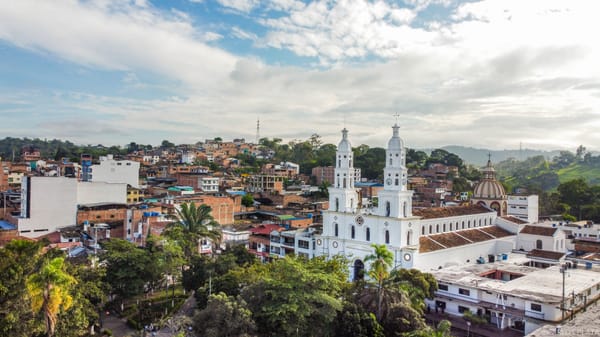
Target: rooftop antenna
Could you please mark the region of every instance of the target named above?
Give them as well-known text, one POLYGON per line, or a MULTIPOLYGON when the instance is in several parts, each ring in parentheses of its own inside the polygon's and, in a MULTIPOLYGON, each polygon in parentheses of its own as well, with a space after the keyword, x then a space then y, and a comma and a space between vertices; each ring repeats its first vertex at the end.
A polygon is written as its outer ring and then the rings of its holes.
POLYGON ((260 124, 259 117, 257 117, 256 135, 256 140, 255 144, 258 144, 260 139, 260 124))

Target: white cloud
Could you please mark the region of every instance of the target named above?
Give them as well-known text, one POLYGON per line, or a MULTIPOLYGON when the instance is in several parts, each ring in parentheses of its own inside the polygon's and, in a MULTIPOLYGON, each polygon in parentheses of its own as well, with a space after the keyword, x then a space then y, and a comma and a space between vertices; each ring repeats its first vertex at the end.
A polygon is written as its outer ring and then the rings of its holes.
POLYGON ((241 12, 248 13, 253 9, 258 6, 259 2, 258 0, 217 0, 218 3, 225 7, 233 9, 241 12))
POLYGON ((235 26, 231 28, 232 35, 237 38, 240 39, 250 40, 255 41, 257 38, 256 34, 242 30, 242 29, 236 26, 235 26))
MULTIPOLYGON (((268 65, 257 59, 237 57, 201 42, 225 38, 215 33, 200 31, 184 17, 129 3, 85 3, 58 1, 52 3, 19 1, 0 7, 0 38, 27 49, 51 54, 88 67, 123 71, 123 81, 132 84, 146 72, 157 73, 182 84, 177 98, 147 100, 101 96, 88 93, 61 93, 46 100, 38 97, 38 103, 30 103, 30 95, 0 95, 0 114, 12 118, 0 128, 0 133, 19 136, 44 136, 51 133, 84 143, 91 142, 76 128, 59 129, 60 124, 91 115, 102 119, 101 127, 115 137, 108 140, 98 133, 96 142, 128 142, 134 138, 145 143, 158 143, 162 138, 180 142, 190 142, 218 136, 254 138, 256 117, 261 116, 261 136, 304 139, 315 133, 321 134, 327 142, 337 143, 345 119, 354 145, 384 146, 390 135, 394 112, 400 112, 401 133, 408 146, 433 147, 449 144, 462 144, 495 148, 515 148, 519 142, 554 148, 583 144, 590 147, 600 142, 600 87, 599 48, 593 35, 600 27, 594 16, 593 6, 585 2, 536 2, 535 6, 523 1, 482 1, 458 6, 453 18, 416 28, 411 26, 425 2, 416 3, 409 10, 381 1, 314 1, 305 6, 281 0, 270 3, 290 12, 277 19, 256 19, 270 31, 257 39, 256 44, 289 50, 298 55, 316 57, 331 66, 312 69, 281 65, 268 65), (48 112, 37 116, 39 128, 14 129, 26 109, 48 112), (361 63, 355 59, 368 59, 373 55, 379 59, 361 63), (131 131, 123 134, 114 131, 123 129, 131 131)), ((232 27, 233 32, 254 38, 254 32, 232 27)))
POLYGON ((144 70, 178 79, 190 84, 201 85, 227 76, 236 61, 235 57, 221 50, 207 46, 196 38, 197 33, 189 21, 179 15, 172 16, 152 9, 121 1, 109 1, 96 3, 61 0, 47 2, 21 0, 5 4, 0 9, 0 38, 23 48, 52 54, 79 64, 113 70, 144 70))

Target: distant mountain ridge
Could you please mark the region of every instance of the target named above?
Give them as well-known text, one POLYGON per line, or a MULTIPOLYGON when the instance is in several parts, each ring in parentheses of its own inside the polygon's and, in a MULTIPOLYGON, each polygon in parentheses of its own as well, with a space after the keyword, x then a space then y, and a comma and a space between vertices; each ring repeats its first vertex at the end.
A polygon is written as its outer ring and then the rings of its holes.
MULTIPOLYGON (((454 145, 449 145, 440 148, 457 155, 466 163, 478 166, 484 166, 487 162, 488 158, 488 154, 491 154, 491 159, 494 164, 505 160, 509 158, 514 158, 521 161, 530 157, 542 155, 548 160, 550 160, 559 154, 559 150, 548 151, 542 150, 525 149, 519 150, 495 150, 483 149, 454 145)), ((434 149, 423 149, 421 150, 429 153, 434 149)))

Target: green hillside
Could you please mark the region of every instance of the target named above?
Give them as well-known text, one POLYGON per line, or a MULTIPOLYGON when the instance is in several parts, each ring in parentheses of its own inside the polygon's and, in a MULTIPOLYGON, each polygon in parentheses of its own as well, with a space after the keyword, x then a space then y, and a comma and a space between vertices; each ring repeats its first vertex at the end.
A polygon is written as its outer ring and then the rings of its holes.
POLYGON ((600 167, 596 166, 591 166, 586 164, 578 163, 573 163, 567 167, 556 170, 560 181, 562 183, 575 179, 582 178, 592 185, 600 184, 600 167))

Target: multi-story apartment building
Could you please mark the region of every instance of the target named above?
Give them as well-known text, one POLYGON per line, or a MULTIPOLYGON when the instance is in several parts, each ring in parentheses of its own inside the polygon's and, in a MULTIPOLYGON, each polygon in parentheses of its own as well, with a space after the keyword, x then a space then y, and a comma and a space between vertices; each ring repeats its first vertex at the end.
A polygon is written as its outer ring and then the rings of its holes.
POLYGON ((112 155, 108 155, 100 157, 100 161, 98 165, 92 165, 91 170, 91 176, 89 180, 95 182, 118 183, 123 183, 139 189, 139 175, 140 163, 138 162, 127 160, 115 160, 112 155))
POLYGON ((508 207, 507 210, 507 215, 516 217, 520 219, 530 223, 534 223, 538 222, 538 208, 539 200, 537 195, 509 195, 507 202, 508 207))

